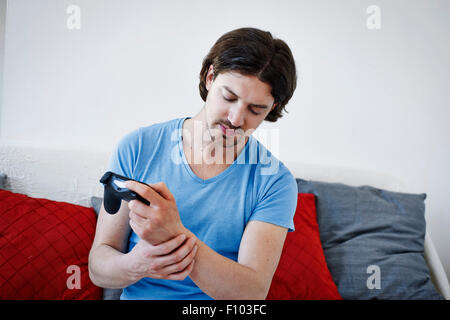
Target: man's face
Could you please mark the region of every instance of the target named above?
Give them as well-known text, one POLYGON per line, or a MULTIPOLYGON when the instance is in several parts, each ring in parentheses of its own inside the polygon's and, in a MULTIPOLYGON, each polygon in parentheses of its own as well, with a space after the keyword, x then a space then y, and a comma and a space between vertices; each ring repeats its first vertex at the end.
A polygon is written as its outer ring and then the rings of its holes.
POLYGON ((207 124, 210 135, 217 141, 223 140, 223 147, 231 147, 241 143, 245 143, 248 136, 259 126, 274 107, 274 99, 271 94, 271 86, 261 81, 255 76, 251 76, 243 75, 237 72, 227 72, 219 74, 212 82, 213 73, 213 69, 211 65, 206 80, 206 87, 208 90, 208 94, 205 106, 207 124))

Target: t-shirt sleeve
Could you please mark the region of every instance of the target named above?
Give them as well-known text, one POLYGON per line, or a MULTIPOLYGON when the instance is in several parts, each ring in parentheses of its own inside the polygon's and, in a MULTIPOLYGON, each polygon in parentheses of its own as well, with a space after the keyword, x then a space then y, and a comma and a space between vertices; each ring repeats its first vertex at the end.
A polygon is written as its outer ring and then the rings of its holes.
POLYGON ((283 174, 274 181, 262 195, 251 215, 248 221, 256 220, 270 223, 287 228, 289 232, 294 231, 295 229, 293 220, 297 205, 297 200, 298 188, 295 179, 287 169, 283 174))
POLYGON ((107 170, 115 173, 121 175, 125 176, 129 178, 134 179, 134 170, 136 165, 139 148, 139 128, 123 136, 119 141, 114 147, 112 152, 109 158, 107 166, 107 170))

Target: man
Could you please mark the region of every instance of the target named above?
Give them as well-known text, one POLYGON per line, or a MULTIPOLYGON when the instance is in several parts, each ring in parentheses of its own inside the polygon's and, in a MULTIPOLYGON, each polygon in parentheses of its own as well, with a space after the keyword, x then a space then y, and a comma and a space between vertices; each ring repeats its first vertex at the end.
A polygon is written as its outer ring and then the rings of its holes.
POLYGON ((274 122, 280 117, 296 87, 296 71, 293 56, 288 46, 281 40, 272 38, 271 33, 252 28, 242 28, 227 33, 218 39, 204 60, 200 76, 200 95, 206 104, 197 115, 140 128, 126 135, 118 144, 110 158, 108 170, 148 184, 132 182, 126 186, 151 202, 150 207, 138 201, 123 202, 118 213, 110 215, 102 208, 98 218, 96 234, 89 258, 89 268, 92 281, 99 286, 110 288, 125 288, 120 299, 265 299, 278 263, 287 232, 294 229, 293 218, 297 202, 297 187, 293 176, 251 133, 265 120, 274 122))

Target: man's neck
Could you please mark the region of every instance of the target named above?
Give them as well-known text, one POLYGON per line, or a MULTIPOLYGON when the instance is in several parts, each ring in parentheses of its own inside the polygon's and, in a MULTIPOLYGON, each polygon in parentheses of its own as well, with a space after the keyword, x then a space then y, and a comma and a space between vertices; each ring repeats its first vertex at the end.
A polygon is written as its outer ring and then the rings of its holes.
POLYGON ((203 108, 200 113, 193 117, 184 121, 182 134, 183 138, 183 143, 187 159, 189 156, 188 162, 193 162, 194 164, 213 165, 223 165, 228 166, 233 163, 244 148, 249 138, 247 137, 235 145, 223 146, 223 141, 218 142, 213 139, 208 128, 203 108))

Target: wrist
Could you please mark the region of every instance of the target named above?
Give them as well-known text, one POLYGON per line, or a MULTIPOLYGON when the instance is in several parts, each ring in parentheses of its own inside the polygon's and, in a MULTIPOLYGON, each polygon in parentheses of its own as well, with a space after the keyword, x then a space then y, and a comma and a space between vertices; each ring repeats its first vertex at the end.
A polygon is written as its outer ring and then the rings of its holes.
POLYGON ((182 232, 181 230, 180 234, 184 234, 186 235, 186 239, 187 238, 195 237, 196 238, 195 234, 190 231, 190 230, 183 226, 182 228, 182 232))
MULTIPOLYGON (((184 227, 184 231, 182 233, 186 235, 186 238, 187 240, 193 238, 195 239, 195 243, 198 248, 196 255, 197 257, 199 254, 200 249, 201 245, 201 242, 199 238, 192 232, 189 229, 185 228, 184 227)), ((195 270, 195 267, 194 268, 195 270)))

